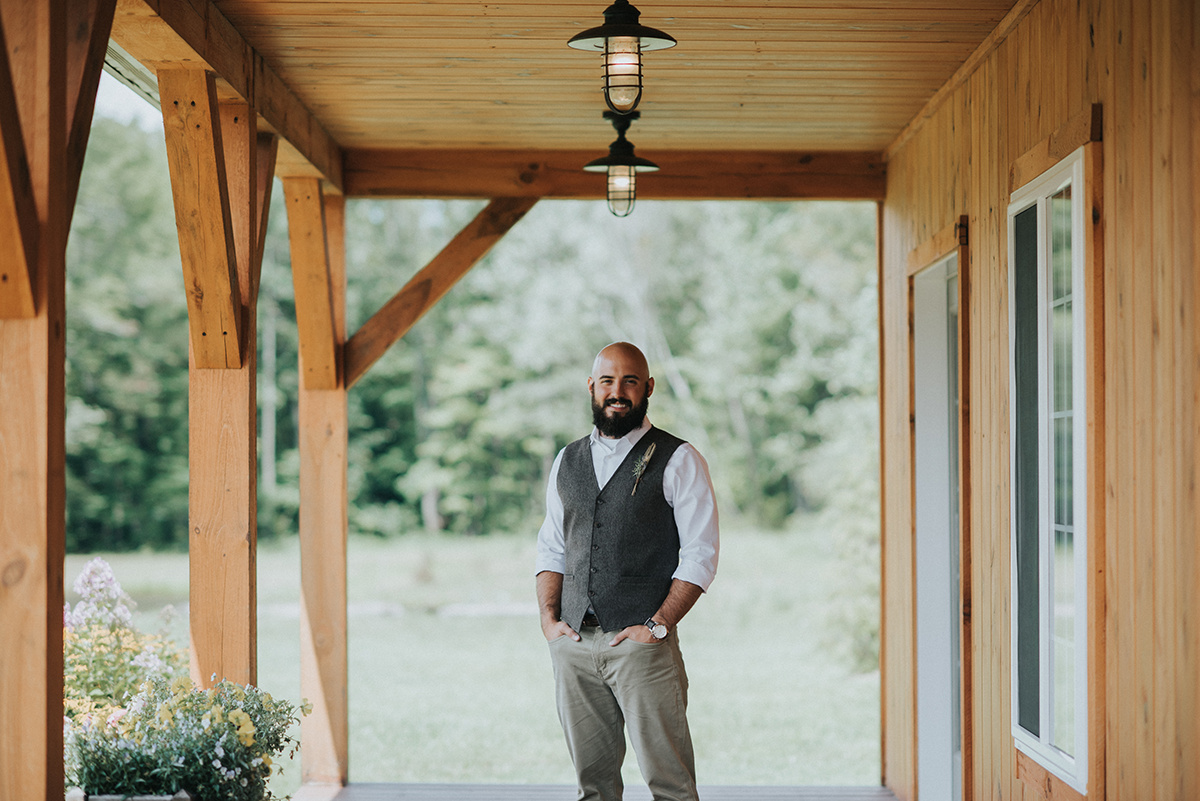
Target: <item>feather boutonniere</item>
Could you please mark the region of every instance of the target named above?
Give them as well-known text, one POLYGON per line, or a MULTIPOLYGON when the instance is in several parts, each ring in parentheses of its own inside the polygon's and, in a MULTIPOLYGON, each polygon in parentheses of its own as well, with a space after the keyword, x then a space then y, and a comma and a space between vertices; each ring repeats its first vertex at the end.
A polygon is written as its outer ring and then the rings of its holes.
POLYGON ((635 494, 641 478, 654 452, 656 444, 652 442, 649 446, 637 461, 633 469, 635 481, 631 496, 635 494))

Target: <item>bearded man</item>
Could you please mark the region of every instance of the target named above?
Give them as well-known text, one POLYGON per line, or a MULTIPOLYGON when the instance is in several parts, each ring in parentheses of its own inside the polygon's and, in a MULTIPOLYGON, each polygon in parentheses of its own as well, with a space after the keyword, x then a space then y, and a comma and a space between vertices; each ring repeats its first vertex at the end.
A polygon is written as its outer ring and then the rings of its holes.
POLYGON ((676 627, 715 577, 719 546, 717 507, 705 459, 690 444, 650 424, 646 414, 654 386, 644 354, 632 344, 618 341, 599 352, 587 383, 593 414, 594 431, 560 450, 549 475, 545 519, 538 536, 536 585, 543 632, 548 642, 555 676, 557 709, 578 778, 578 801, 621 801, 626 723, 641 772, 656 801, 697 801, 695 762, 686 715, 688 685, 676 627))

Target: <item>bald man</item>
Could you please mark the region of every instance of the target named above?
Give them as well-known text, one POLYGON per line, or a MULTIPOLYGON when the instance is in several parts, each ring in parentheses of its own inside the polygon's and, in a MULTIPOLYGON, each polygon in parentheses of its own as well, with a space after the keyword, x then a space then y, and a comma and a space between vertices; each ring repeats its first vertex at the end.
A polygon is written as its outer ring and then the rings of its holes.
POLYGON ((632 344, 618 341, 599 352, 587 383, 593 414, 594 431, 560 450, 548 479, 546 517, 538 536, 536 584, 543 632, 548 642, 555 676, 558 713, 577 774, 580 801, 621 801, 626 725, 642 773, 656 801, 696 801, 697 795, 693 750, 686 715, 688 685, 676 627, 715 577, 719 546, 717 509, 706 462, 691 444, 651 425, 646 415, 654 384, 644 354, 632 344))

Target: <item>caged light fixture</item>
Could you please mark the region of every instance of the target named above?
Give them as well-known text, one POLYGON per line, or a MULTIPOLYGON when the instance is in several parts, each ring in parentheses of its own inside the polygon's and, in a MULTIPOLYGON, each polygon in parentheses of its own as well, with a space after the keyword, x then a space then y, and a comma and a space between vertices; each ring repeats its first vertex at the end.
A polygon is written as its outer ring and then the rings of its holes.
POLYGON ((618 217, 626 217, 632 212, 636 198, 636 173, 654 171, 660 168, 651 161, 634 155, 634 146, 624 136, 632 122, 640 116, 639 112, 620 114, 605 110, 603 117, 611 121, 617 132, 617 139, 609 145, 609 155, 592 160, 582 168, 587 172, 607 172, 607 201, 610 212, 618 217))
POLYGON ((664 32, 639 24, 640 11, 626 0, 616 0, 604 12, 605 24, 578 33, 567 42, 570 47, 583 50, 595 50, 603 52, 604 95, 609 108, 619 114, 628 114, 638 106, 642 92, 641 52, 668 48, 676 45, 676 40, 664 32))

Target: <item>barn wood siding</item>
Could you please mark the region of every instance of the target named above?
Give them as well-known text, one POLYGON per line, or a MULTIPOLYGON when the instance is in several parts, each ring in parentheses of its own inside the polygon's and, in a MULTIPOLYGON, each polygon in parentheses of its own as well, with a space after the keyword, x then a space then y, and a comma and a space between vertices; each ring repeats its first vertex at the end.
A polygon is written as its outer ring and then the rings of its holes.
POLYGON ((971 234, 970 395, 972 401, 970 499, 974 758, 964 771, 977 799, 1034 799, 1016 776, 1010 709, 1009 398, 1006 212, 1012 163, 1096 103, 1103 106, 1103 252, 1105 513, 1103 523, 1106 646, 1104 709, 1091 709, 1105 730, 1104 785, 1106 799, 1200 798, 1200 563, 1194 483, 1197 444, 1197 363, 1200 335, 1195 319, 1198 285, 1193 276, 1200 252, 1200 206, 1195 197, 1200 181, 1200 15, 1192 0, 1041 0, 919 127, 891 151, 883 223, 882 321, 884 459, 888 485, 884 506, 885 780, 900 799, 916 798, 913 650, 913 568, 906 255, 966 213, 971 234))

